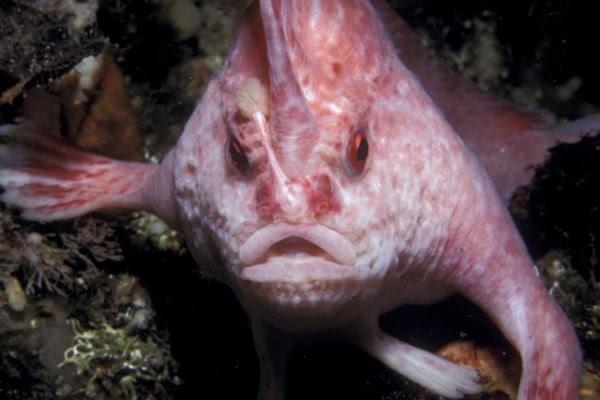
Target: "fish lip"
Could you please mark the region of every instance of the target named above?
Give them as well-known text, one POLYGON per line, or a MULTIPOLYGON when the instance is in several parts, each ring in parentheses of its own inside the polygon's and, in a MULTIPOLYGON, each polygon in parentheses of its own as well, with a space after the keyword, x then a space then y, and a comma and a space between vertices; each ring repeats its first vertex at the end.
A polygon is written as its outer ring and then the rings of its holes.
POLYGON ((303 260, 291 260, 284 257, 276 257, 264 263, 246 267, 241 272, 241 278, 246 281, 262 284, 301 284, 315 282, 327 282, 356 279, 358 275, 355 268, 347 265, 341 265, 324 259, 320 257, 309 257, 303 260))
POLYGON ((261 262, 272 246, 287 239, 296 237, 307 241, 330 255, 334 263, 346 266, 351 266, 355 264, 356 258, 356 254, 353 244, 341 234, 334 230, 325 226, 317 224, 301 224, 275 223, 263 227, 254 232, 240 247, 239 254, 241 265, 244 267, 249 267, 261 262))

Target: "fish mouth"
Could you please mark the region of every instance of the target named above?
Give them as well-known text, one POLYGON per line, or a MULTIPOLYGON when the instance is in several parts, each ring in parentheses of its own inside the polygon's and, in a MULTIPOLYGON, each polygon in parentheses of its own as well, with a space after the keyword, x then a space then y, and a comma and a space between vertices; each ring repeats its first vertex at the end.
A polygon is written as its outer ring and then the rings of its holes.
POLYGON ((356 254, 353 244, 341 234, 327 227, 320 225, 278 223, 266 226, 256 231, 241 245, 239 255, 242 266, 241 277, 245 280, 264 283, 271 282, 303 283, 312 281, 337 280, 349 278, 357 274, 354 264, 356 260, 356 254))

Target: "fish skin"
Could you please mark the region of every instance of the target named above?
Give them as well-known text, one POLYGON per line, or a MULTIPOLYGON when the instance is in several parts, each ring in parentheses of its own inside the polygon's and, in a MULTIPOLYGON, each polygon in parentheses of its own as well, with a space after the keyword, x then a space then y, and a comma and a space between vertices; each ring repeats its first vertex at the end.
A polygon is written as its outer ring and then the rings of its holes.
POLYGON ((508 204, 512 195, 519 186, 527 185, 533 177, 535 170, 533 166, 542 165, 548 154, 548 150, 558 143, 571 143, 579 141, 584 133, 597 130, 600 125, 600 115, 595 115, 556 127, 552 126, 548 115, 538 111, 524 110, 505 99, 493 95, 480 89, 473 83, 466 80, 440 60, 436 58, 432 51, 424 44, 424 40, 410 28, 384 0, 373 0, 373 4, 378 11, 396 47, 399 57, 418 78, 423 87, 433 99, 448 121, 470 149, 477 155, 478 159, 492 179, 501 198, 508 204))
MULTIPOLYGON (((140 208, 152 211, 183 232, 190 250, 208 275, 231 286, 251 318, 261 366, 260 398, 282 398, 286 352, 271 339, 274 332, 309 332, 334 329, 397 372, 446 397, 455 398, 481 391, 476 370, 451 363, 386 335, 378 327, 377 316, 401 304, 431 304, 457 291, 484 309, 520 354, 523 366, 518 399, 569 400, 577 398, 582 355, 572 325, 542 285, 532 261, 498 193, 513 184, 497 173, 500 166, 486 160, 488 151, 478 146, 473 126, 466 123, 460 107, 423 69, 429 61, 404 63, 402 46, 395 46, 388 31, 393 21, 383 2, 264 0, 250 7, 236 35, 225 64, 209 84, 175 148, 170 151, 160 167, 114 161, 98 156, 85 156, 67 145, 43 146, 52 141, 42 128, 24 124, 1 128, 13 141, 0 150, 0 183, 6 190, 0 197, 5 203, 25 208, 25 217, 42 220, 66 218, 96 209, 140 208), (347 157, 349 144, 357 133, 366 136, 369 146, 368 160, 360 174, 350 173, 347 157), (249 168, 240 171, 228 155, 232 139, 239 141, 249 168), (260 103, 261 93, 239 96, 249 79, 257 79, 268 95, 268 105, 260 103), (76 199, 81 188, 81 201, 62 203, 58 190, 66 187, 76 199), (43 176, 46 164, 52 165, 54 177, 43 176), (106 190, 87 198, 96 185, 106 190), (336 254, 335 248, 344 248, 349 255, 336 254), (251 102, 242 106, 240 97, 251 102)), ((520 114, 508 105, 497 100, 513 124, 520 114)), ((488 122, 498 122, 499 108, 485 109, 488 122)), ((534 129, 526 115, 514 131, 534 129)), ((461 100, 469 100, 469 91, 455 90, 461 100)), ((534 141, 532 147, 546 146, 534 141)))

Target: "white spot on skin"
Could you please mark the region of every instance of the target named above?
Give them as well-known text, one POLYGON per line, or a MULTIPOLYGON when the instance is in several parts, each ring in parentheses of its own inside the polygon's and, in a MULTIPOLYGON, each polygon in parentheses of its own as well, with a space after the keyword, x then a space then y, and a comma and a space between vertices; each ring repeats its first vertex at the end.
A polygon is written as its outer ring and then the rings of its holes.
POLYGON ((270 107, 267 90, 257 78, 248 78, 237 91, 236 98, 237 107, 246 118, 255 118, 255 114, 260 114, 268 118, 270 107))
POLYGON ((315 0, 310 2, 311 10, 310 16, 309 19, 309 25, 311 29, 311 30, 315 30, 320 26, 319 22, 320 22, 319 16, 320 12, 321 4, 320 0, 315 0))
POLYGON ((343 111, 343 109, 333 102, 327 102, 329 103, 325 103, 324 107, 329 111, 337 115, 341 114, 343 111))

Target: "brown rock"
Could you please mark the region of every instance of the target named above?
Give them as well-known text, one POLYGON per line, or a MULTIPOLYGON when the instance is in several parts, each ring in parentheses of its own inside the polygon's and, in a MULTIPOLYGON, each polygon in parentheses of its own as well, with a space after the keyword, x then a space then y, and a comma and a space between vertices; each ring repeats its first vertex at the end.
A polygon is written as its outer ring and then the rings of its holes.
POLYGON ((143 161, 144 157, 139 125, 127 93, 121 71, 108 52, 104 52, 97 56, 86 58, 70 72, 56 81, 52 88, 61 98, 62 110, 62 119, 65 123, 63 130, 69 139, 78 146, 110 157, 125 160, 143 161))
POLYGON ((521 369, 518 356, 511 350, 504 350, 499 348, 477 344, 470 341, 456 341, 445 346, 438 351, 438 355, 457 364, 470 366, 476 369, 482 375, 482 383, 487 393, 493 393, 493 398, 504 399, 516 399, 518 390, 521 369))

